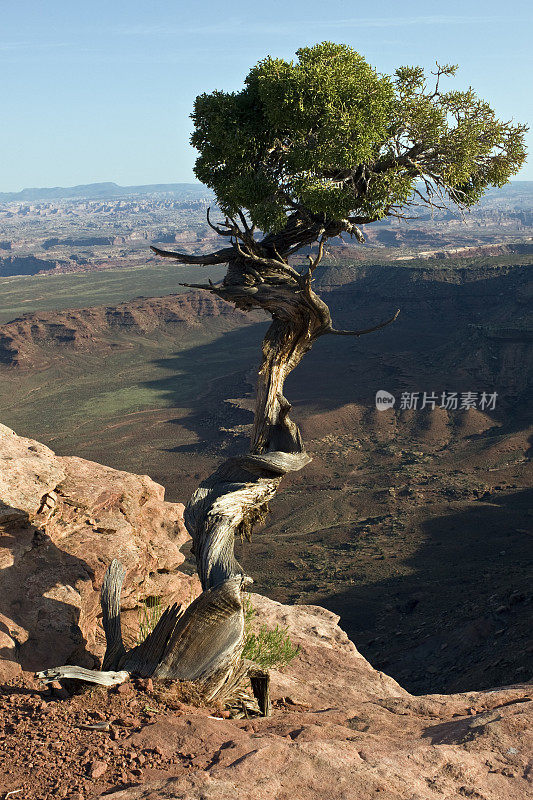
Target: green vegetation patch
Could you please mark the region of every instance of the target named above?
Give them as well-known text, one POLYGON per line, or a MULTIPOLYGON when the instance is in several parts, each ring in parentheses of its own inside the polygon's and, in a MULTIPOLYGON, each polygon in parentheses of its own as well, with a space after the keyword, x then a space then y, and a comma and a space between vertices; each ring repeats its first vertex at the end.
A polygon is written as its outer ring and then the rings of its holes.
POLYGON ((263 623, 256 632, 251 626, 257 613, 250 598, 244 596, 243 601, 243 606, 245 618, 245 643, 242 657, 249 659, 262 668, 280 668, 290 663, 299 653, 300 647, 292 643, 288 634, 288 629, 279 627, 270 628, 263 623))
MULTIPOLYGON (((24 314, 39 311, 61 310, 68 308, 82 308, 101 305, 116 305, 141 296, 154 297, 186 291, 179 283, 198 280, 198 268, 165 263, 161 264, 152 264, 148 266, 100 270, 76 273, 35 275, 0 278, 0 325, 24 314)), ((212 267, 209 274, 214 281, 223 277, 224 267, 212 267)))

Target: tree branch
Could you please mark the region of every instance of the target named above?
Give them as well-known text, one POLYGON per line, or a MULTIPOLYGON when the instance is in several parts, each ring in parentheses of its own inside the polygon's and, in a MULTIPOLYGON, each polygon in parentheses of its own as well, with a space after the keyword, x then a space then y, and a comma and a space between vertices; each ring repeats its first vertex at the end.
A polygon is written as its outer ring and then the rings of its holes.
POLYGON ((103 670, 115 670, 125 652, 122 636, 120 614, 120 594, 126 571, 122 564, 114 558, 106 572, 101 592, 102 622, 105 633, 107 645, 102 665, 103 670))
POLYGON ((357 336, 357 337, 363 335, 376 331, 394 322, 400 313, 400 309, 398 309, 393 317, 377 325, 367 329, 353 331, 347 330, 338 330, 331 327, 327 328, 324 332, 325 333, 336 335, 357 336))
POLYGON ((248 234, 252 237, 257 227, 253 224, 250 226, 247 221, 246 218, 241 209, 238 210, 239 217, 244 228, 247 234, 248 234))
POLYGON ((46 683, 68 679, 74 679, 81 680, 85 682, 97 684, 109 687, 118 685, 129 679, 130 673, 124 670, 120 671, 107 670, 105 671, 85 669, 74 665, 67 665, 59 667, 53 668, 35 673, 35 677, 46 683))
POLYGON ((156 254, 163 257, 175 259, 181 263, 205 266, 227 263, 232 258, 234 258, 235 253, 233 248, 225 248, 209 254, 201 255, 193 255, 177 252, 173 252, 160 249, 154 246, 150 246, 150 249, 156 254))
POLYGON ((203 289, 209 291, 213 291, 216 287, 212 282, 207 284, 195 283, 181 283, 178 285, 188 288, 203 289))
POLYGON ((296 270, 286 263, 276 258, 269 258, 265 256, 260 256, 253 252, 253 251, 247 244, 243 243, 245 249, 244 250, 236 237, 234 245, 239 255, 246 260, 250 260, 262 266, 283 272, 293 278, 298 279, 299 275, 296 270))
POLYGON ((325 242, 327 239, 326 233, 323 233, 319 241, 318 253, 314 260, 311 255, 308 255, 310 265, 309 270, 312 274, 321 261, 323 256, 325 242))
POLYGON ((206 212, 207 222, 209 226, 219 235, 224 236, 232 236, 233 234, 231 230, 227 230, 225 231, 220 228, 212 223, 210 219, 210 207, 208 207, 206 212))

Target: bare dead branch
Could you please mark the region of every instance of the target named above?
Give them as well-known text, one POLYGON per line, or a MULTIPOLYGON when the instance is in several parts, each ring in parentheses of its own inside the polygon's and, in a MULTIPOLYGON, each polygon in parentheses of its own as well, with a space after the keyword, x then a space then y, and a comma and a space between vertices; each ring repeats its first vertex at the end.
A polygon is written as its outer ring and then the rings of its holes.
POLYGON ((249 225, 244 214, 240 208, 238 212, 240 220, 247 235, 251 238, 253 238, 253 234, 257 227, 253 224, 249 225))
POLYGON ((115 686, 128 680, 130 676, 129 672, 124 670, 120 671, 107 670, 105 671, 85 669, 74 665, 66 665, 60 667, 52 668, 35 673, 35 677, 46 683, 59 680, 67 679, 75 679, 105 686, 115 686))
POLYGON ((105 633, 107 645, 102 665, 102 670, 116 670, 121 659, 125 652, 122 636, 120 613, 120 594, 126 571, 122 564, 114 558, 106 572, 101 591, 102 623, 105 633))
POLYGON ((365 243, 365 238, 362 232, 357 226, 352 223, 349 231, 350 235, 355 235, 356 238, 359 243, 365 243))
POLYGON ((312 274, 321 261, 323 256, 325 242, 327 239, 326 233, 323 233, 319 241, 319 246, 317 255, 314 260, 310 254, 308 257, 310 264, 309 270, 311 274, 312 274))
POLYGON ((227 263, 232 258, 236 255, 233 248, 225 248, 209 254, 201 255, 191 255, 179 252, 175 252, 163 250, 154 246, 149 246, 153 252, 162 257, 175 259, 181 263, 204 266, 227 263))
POLYGON ((211 282, 207 284, 195 283, 179 283, 178 285, 188 288, 201 289, 209 291, 214 291, 218 288, 211 282))
POLYGON ((277 248, 275 244, 272 244, 272 248, 274 252, 276 259, 283 263, 287 263, 287 259, 282 257, 279 253, 277 248))
POLYGON ((395 321, 401 311, 398 309, 393 317, 377 325, 367 329, 353 331, 347 330, 338 330, 331 327, 325 330, 325 333, 336 335, 355 336, 357 337, 363 335, 376 331, 385 327, 395 321))
POLYGON ((208 225, 219 235, 224 236, 231 236, 233 231, 229 230, 224 231, 220 228, 212 223, 210 219, 210 207, 207 208, 206 216, 208 225))

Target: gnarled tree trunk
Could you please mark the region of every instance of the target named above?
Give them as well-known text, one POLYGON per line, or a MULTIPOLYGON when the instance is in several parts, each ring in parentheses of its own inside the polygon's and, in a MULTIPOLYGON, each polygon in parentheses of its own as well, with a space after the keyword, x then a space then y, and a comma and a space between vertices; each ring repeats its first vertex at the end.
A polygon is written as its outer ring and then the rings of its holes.
MULTIPOLYGON (((321 259, 326 235, 335 235, 336 230, 300 228, 293 219, 277 238, 269 237, 258 243, 241 215, 244 230, 232 220, 225 223, 226 231, 216 228, 221 235, 232 235, 233 246, 207 256, 192 256, 155 250, 159 255, 201 265, 226 262, 229 270, 222 284, 195 284, 244 310, 261 307, 274 318, 263 340, 250 451, 226 461, 196 489, 185 510, 185 524, 193 540, 193 548, 203 592, 185 611, 174 606, 165 611, 154 630, 143 643, 126 653, 120 631, 119 600, 124 571, 116 561, 108 570, 102 591, 103 621, 108 645, 101 672, 96 673, 99 683, 105 673, 112 684, 131 674, 196 681, 207 699, 227 700, 237 695, 244 676, 249 675, 265 714, 269 706, 265 690, 269 680, 241 658, 244 642, 243 588, 252 582, 234 556, 235 536, 250 536, 254 524, 263 519, 285 473, 302 469, 311 459, 305 451, 298 427, 289 417, 291 406, 283 394, 285 379, 321 334, 361 335, 389 323, 392 319, 367 331, 335 331, 332 326, 329 309, 311 288, 312 274, 321 259), (286 254, 321 236, 318 254, 306 272, 301 274, 289 266, 286 254)), ((68 677, 87 677, 73 674, 78 668, 64 667, 37 674, 46 680, 68 677)))

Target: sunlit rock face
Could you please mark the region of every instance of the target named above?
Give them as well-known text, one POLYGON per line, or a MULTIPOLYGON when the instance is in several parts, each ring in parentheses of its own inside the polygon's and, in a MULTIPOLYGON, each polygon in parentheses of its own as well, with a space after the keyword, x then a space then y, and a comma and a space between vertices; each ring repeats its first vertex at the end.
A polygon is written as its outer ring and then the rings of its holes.
POLYGON ((94 666, 103 652, 105 643, 100 624, 99 593, 105 569, 113 558, 119 558, 127 569, 123 598, 125 635, 135 636, 139 602, 148 597, 161 597, 165 601, 184 601, 197 591, 196 580, 177 571, 184 558, 179 548, 189 538, 182 521, 183 504, 165 502, 163 488, 148 477, 133 475, 75 457, 58 457, 47 447, 30 439, 20 437, 7 427, 0 425, 0 678, 12 677, 23 671, 31 671, 65 663, 94 666))

